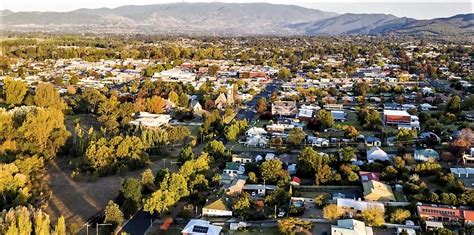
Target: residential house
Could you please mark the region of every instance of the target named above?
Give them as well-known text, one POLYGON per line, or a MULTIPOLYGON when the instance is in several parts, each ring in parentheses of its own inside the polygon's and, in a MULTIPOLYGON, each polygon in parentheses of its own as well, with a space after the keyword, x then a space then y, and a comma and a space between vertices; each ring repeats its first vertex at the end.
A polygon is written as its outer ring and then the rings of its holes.
POLYGON ((241 194, 243 190, 245 184, 248 177, 244 176, 240 176, 233 179, 229 185, 227 186, 226 193, 229 196, 236 196, 241 194))
POLYGON ((272 103, 272 109, 271 107, 272 115, 287 116, 295 116, 298 112, 298 110, 296 106, 296 102, 292 101, 276 101, 272 103))
POLYGON ((472 148, 470 148, 467 153, 463 154, 463 163, 465 164, 470 163, 474 163, 474 147, 472 148))
POLYGON ((338 220, 336 225, 331 225, 331 235, 372 235, 373 231, 371 227, 366 226, 364 222, 353 219, 346 219, 342 220, 338 220))
POLYGON ((367 182, 371 180, 379 181, 381 173, 371 172, 363 171, 359 171, 359 175, 360 177, 361 183, 363 183, 367 182))
POLYGON ((375 201, 396 201, 396 199, 390 186, 375 180, 370 180, 368 181, 363 183, 363 191, 364 197, 366 200, 375 201))
POLYGON ((193 113, 194 114, 198 116, 203 116, 201 115, 205 112, 202 107, 198 100, 191 100, 190 105, 190 107, 193 113))
POLYGON ((205 205, 202 210, 202 214, 203 216, 212 217, 231 217, 233 213, 229 206, 227 205, 227 201, 222 198, 219 198, 205 205))
POLYGON ((342 122, 346 121, 346 113, 342 110, 331 110, 331 113, 334 121, 337 121, 342 122))
POLYGON ((322 147, 328 147, 329 145, 329 141, 328 139, 311 136, 308 136, 307 139, 307 143, 311 145, 311 146, 322 147))
POLYGON ((254 159, 253 156, 246 154, 233 154, 232 157, 232 162, 239 163, 248 163, 253 162, 254 159))
POLYGON ((382 121, 383 125, 388 126, 397 126, 400 130, 400 128, 413 129, 419 129, 420 125, 419 120, 417 116, 411 115, 406 111, 398 110, 390 110, 384 109, 383 112, 382 117, 382 121))
POLYGON ((417 161, 423 161, 438 160, 440 156, 438 152, 436 150, 432 149, 419 149, 414 151, 414 159, 417 161))
POLYGON ((232 175, 241 175, 245 173, 245 168, 242 164, 234 162, 227 162, 225 167, 223 171, 225 174, 232 175))
POLYGON ((290 124, 285 124, 280 123, 276 124, 271 124, 266 126, 266 128, 268 132, 277 133, 283 133, 292 129, 296 127, 295 126, 290 124))
POLYGON ((366 210, 370 208, 377 208, 383 211, 385 211, 385 207, 383 203, 380 202, 368 201, 357 200, 348 198, 336 198, 336 205, 343 210, 344 214, 347 216, 351 217, 360 214, 361 212, 366 210))
POLYGON ((463 211, 464 225, 467 226, 474 226, 474 211, 470 210, 465 210, 463 211))
MULTIPOLYGON (((420 202, 417 206, 417 211, 420 218, 425 221, 442 222, 442 223, 459 225, 463 223, 464 217, 463 210, 459 208, 451 206, 447 206, 430 204, 421 204, 420 202)), ((467 210, 468 216, 472 211, 467 210)))
POLYGON ((212 225, 211 225, 209 221, 197 219, 191 219, 187 224, 185 227, 181 232, 184 235, 220 235, 222 228, 223 227, 212 225))
POLYGON ((272 191, 276 189, 276 185, 272 185, 254 184, 245 184, 243 190, 251 195, 256 195, 263 196, 265 195, 267 190, 272 191))
POLYGON ((382 143, 380 139, 376 137, 372 136, 368 136, 365 140, 366 145, 370 147, 376 146, 380 147, 382 143))
POLYGON ((297 113, 297 118, 301 121, 305 122, 309 122, 313 117, 314 113, 314 111, 313 109, 305 108, 300 108, 298 114, 297 113))
POLYGON ((367 151, 367 160, 370 162, 374 162, 375 160, 382 161, 389 161, 389 157, 387 153, 380 148, 378 147, 372 147, 371 149, 367 151))
POLYGON ((162 114, 153 114, 146 112, 140 112, 135 119, 135 120, 131 121, 130 124, 138 126, 142 126, 153 129, 161 127, 168 124, 171 119, 172 119, 170 115, 162 114))
POLYGON ((256 127, 252 127, 246 131, 246 136, 249 137, 255 136, 258 135, 266 135, 267 133, 264 128, 256 127))

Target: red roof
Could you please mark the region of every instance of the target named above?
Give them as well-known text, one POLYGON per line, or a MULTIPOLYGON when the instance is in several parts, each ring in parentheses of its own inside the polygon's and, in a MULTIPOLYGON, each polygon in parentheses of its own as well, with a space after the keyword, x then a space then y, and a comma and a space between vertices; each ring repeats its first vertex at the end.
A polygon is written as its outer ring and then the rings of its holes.
POLYGON ((462 218, 461 210, 454 207, 440 206, 420 205, 422 206, 418 206, 418 211, 421 217, 422 216, 430 216, 445 217, 458 218, 462 218))
POLYGON ((474 211, 470 210, 464 210, 463 213, 464 219, 468 221, 474 221, 474 211))
POLYGON ((362 184, 363 183, 371 180, 380 181, 380 173, 372 172, 360 171, 359 173, 362 184))
POLYGON ((293 176, 295 177, 292 177, 292 181, 291 182, 297 183, 299 185, 301 183, 301 179, 297 177, 293 176))

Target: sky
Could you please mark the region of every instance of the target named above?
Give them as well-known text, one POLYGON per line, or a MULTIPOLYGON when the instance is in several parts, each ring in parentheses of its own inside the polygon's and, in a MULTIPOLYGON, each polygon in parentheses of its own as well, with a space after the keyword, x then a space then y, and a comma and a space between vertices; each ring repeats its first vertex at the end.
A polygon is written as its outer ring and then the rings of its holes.
POLYGON ((112 8, 127 5, 140 5, 155 4, 177 2, 237 2, 241 3, 258 2, 267 2, 277 4, 292 4, 310 8, 339 13, 377 13, 392 14, 399 17, 409 17, 419 19, 427 19, 452 16, 458 14, 473 13, 474 5, 474 1, 468 0, 368 0, 362 0, 363 2, 355 0, 215 0, 211 1, 205 0, 132 0, 38 0, 0 0, 0 9, 8 9, 14 11, 69 11, 81 8, 96 8, 107 7, 112 8))

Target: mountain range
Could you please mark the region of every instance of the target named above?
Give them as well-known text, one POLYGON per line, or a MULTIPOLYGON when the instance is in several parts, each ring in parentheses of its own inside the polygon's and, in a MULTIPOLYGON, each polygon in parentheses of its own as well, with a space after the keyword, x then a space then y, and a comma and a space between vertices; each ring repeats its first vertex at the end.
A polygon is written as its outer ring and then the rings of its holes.
POLYGON ((415 35, 474 35, 474 14, 457 15, 447 18, 439 18, 428 20, 421 20, 385 14, 339 14, 301 7, 299 6, 262 3, 171 3, 167 4, 141 5, 129 5, 116 8, 80 9, 68 12, 14 12, 7 10, 0 11, 0 30, 13 31, 35 31, 77 33, 132 33, 155 34, 217 35, 221 36, 230 35, 236 36, 243 35, 357 35, 390 34, 415 35))

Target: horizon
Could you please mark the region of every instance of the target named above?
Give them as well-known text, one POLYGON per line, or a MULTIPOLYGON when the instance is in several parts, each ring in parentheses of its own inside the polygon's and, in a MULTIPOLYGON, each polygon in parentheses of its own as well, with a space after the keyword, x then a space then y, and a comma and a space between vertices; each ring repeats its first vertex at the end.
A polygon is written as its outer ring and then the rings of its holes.
POLYGON ((285 5, 294 5, 302 7, 340 14, 352 13, 357 14, 390 14, 399 17, 406 17, 420 20, 425 19, 442 18, 462 14, 468 14, 473 13, 473 2, 462 0, 457 0, 449 2, 441 1, 399 1, 390 1, 366 0, 363 2, 359 2, 352 0, 338 0, 330 2, 326 0, 318 1, 320 0, 303 0, 293 3, 283 0, 273 0, 257 1, 239 0, 229 1, 225 0, 217 1, 209 1, 203 0, 197 1, 193 0, 181 1, 175 1, 161 0, 157 1, 151 0, 142 0, 134 1, 132 5, 125 0, 117 0, 119 1, 105 0, 100 2, 89 0, 74 3, 55 0, 47 0, 39 2, 28 0, 19 0, 14 2, 4 2, 0 3, 0 10, 9 10, 15 12, 68 12, 84 8, 90 9, 107 8, 114 8, 133 5, 137 6, 163 4, 178 3, 265 3, 285 5), (420 8, 427 8, 426 4, 429 4, 428 9, 420 12, 420 8))

